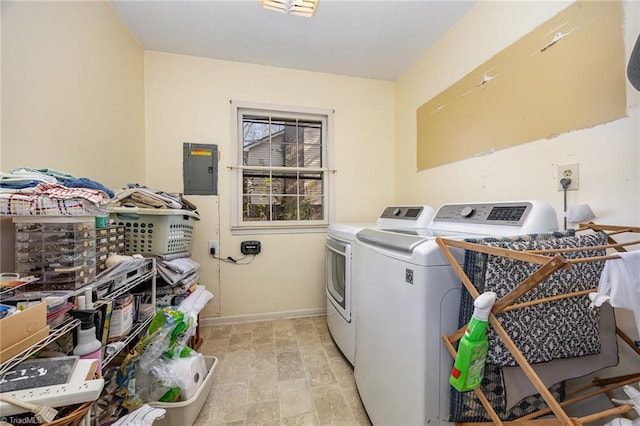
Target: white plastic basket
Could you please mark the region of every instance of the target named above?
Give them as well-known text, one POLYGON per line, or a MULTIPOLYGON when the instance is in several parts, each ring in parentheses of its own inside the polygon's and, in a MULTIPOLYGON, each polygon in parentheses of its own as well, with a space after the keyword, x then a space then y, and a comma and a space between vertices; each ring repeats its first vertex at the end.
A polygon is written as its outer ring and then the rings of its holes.
POLYGON ((166 426, 179 425, 192 426, 196 420, 210 392, 213 383, 212 376, 217 364, 217 358, 212 356, 204 356, 208 369, 208 374, 193 397, 186 401, 170 403, 156 402, 149 402, 149 406, 166 409, 166 413, 164 419, 159 419, 154 422, 154 426, 166 426))
POLYGON ((198 214, 189 210, 171 209, 156 209, 118 207, 112 209, 111 218, 116 224, 125 226, 125 253, 130 254, 138 253, 143 254, 171 254, 186 251, 190 252, 195 221, 199 219, 198 214))

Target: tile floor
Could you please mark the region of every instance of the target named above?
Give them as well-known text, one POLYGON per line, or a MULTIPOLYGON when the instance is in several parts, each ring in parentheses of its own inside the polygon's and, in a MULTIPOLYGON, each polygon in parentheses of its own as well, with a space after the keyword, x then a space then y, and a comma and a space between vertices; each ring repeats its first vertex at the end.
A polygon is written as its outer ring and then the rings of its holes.
POLYGON ((194 426, 229 425, 371 425, 359 398, 354 380, 352 367, 339 351, 329 333, 324 316, 298 318, 201 327, 202 345, 199 352, 219 358, 214 374, 211 392, 194 426))

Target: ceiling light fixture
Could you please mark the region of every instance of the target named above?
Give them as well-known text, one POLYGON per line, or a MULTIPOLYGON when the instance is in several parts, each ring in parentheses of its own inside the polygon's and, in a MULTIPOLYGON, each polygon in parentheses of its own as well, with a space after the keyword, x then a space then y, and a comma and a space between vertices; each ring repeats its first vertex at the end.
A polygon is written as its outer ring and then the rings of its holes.
POLYGON ((317 6, 319 0, 259 0, 260 4, 263 8, 289 14, 306 17, 310 17, 314 16, 317 6))

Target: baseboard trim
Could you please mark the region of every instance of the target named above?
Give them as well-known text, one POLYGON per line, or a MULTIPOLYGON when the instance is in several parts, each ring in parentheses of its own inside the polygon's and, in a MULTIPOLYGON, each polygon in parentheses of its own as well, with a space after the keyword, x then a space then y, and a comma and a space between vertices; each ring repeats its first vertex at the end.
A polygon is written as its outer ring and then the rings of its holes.
POLYGON ((240 315, 217 317, 210 317, 200 318, 199 325, 202 326, 210 326, 224 324, 230 324, 252 322, 269 320, 286 319, 313 316, 326 315, 326 308, 313 308, 315 309, 310 309, 291 311, 285 311, 269 313, 240 315))

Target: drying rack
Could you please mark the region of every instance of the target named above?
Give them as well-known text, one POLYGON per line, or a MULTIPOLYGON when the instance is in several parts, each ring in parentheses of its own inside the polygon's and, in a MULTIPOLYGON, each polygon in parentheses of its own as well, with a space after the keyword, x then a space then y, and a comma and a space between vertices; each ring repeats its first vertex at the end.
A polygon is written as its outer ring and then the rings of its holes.
MULTIPOLYGON (((489 318, 489 322, 520 367, 547 404, 545 408, 511 421, 502 421, 481 389, 477 387, 473 391, 485 409, 492 422, 456 422, 457 425, 505 424, 546 426, 563 425, 584 425, 604 419, 624 415, 633 410, 633 405, 623 405, 581 417, 570 417, 563 408, 575 403, 604 394, 611 398, 613 390, 640 381, 640 372, 628 375, 605 379, 594 379, 592 383, 567 393, 565 401, 558 402, 537 374, 496 317, 500 313, 526 306, 583 295, 596 290, 567 293, 551 297, 515 304, 515 301, 560 269, 570 269, 574 263, 604 261, 620 258, 615 252, 627 251, 626 247, 640 244, 640 240, 618 242, 619 237, 624 234, 640 234, 640 227, 589 224, 582 224, 578 231, 604 232, 607 236, 608 245, 598 246, 542 250, 520 251, 489 246, 477 243, 440 238, 436 238, 436 242, 471 296, 475 300, 480 294, 452 253, 451 248, 470 250, 495 256, 500 256, 540 265, 536 270, 495 303, 489 318), (561 255, 566 252, 607 249, 607 255, 575 259, 566 259, 561 255)), ((465 326, 448 336, 442 336, 442 340, 453 357, 457 355, 454 345, 464 334, 465 326)), ((616 326, 616 335, 640 356, 640 350, 625 332, 616 326)))

